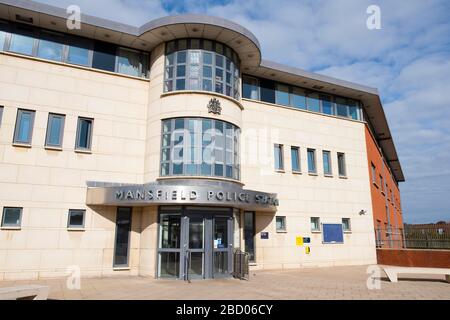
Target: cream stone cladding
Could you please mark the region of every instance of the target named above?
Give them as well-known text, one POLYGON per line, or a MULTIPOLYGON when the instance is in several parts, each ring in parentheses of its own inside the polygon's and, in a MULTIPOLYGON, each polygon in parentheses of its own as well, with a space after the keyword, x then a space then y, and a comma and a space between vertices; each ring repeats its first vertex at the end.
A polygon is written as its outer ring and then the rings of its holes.
POLYGON ((312 266, 326 266, 368 264, 376 263, 376 254, 371 201, 364 131, 364 123, 350 120, 256 102, 244 99, 241 142, 242 146, 241 158, 242 162, 241 175, 246 188, 270 192, 277 192, 280 204, 276 214, 256 212, 256 264, 253 268, 292 268, 312 266), (322 244, 322 233, 311 233, 310 217, 319 217, 322 223, 341 223, 343 218, 350 218, 352 232, 344 234, 344 244, 322 244), (274 172, 274 143, 284 144, 284 172, 274 172), (290 146, 300 147, 300 158, 301 174, 292 174, 290 146), (307 148, 316 149, 317 176, 308 175, 307 148), (322 150, 331 151, 333 177, 325 177, 323 171, 322 150), (347 178, 338 178, 337 152, 345 153, 347 178), (275 216, 286 216, 287 233, 276 233, 275 216), (311 237, 310 254, 305 254, 305 246, 296 246, 297 236, 311 237), (258 162, 252 161, 251 155, 255 153, 254 145, 259 148, 258 162), (269 232, 269 239, 261 239, 260 234, 263 231, 269 232), (363 216, 359 214, 361 210, 367 211, 363 216))
POLYGON ((239 102, 224 95, 201 91, 176 91, 167 93, 163 93, 164 71, 164 43, 152 50, 150 76, 150 88, 147 118, 147 134, 145 164, 145 172, 144 176, 146 181, 153 181, 159 177, 160 169, 161 124, 163 119, 178 117, 203 117, 224 120, 232 123, 239 127, 242 127, 242 107, 239 102), (220 115, 216 115, 208 112, 207 104, 212 98, 216 98, 220 101, 222 110, 220 115))
MULTIPOLYGON (((12 54, 0 53, 0 105, 5 106, 0 131, 0 207, 11 206, 23 207, 21 230, 0 230, 0 279, 36 278, 66 274, 66 266, 79 265, 83 275, 103 275, 113 273, 112 260, 114 244, 116 208, 110 207, 89 208, 85 206, 86 184, 87 180, 133 183, 143 183, 148 93, 149 82, 108 73, 16 56, 12 54), (36 111, 31 148, 12 146, 13 135, 18 107, 36 111), (48 112, 66 114, 62 151, 44 149, 48 112), (74 152, 77 121, 78 116, 94 118, 93 129, 92 150, 90 154, 74 152), (68 209, 86 209, 85 231, 67 231, 68 209)), ((130 269, 122 272, 132 274, 138 274, 140 233, 142 214, 142 208, 133 208, 133 215, 130 260, 130 269)))

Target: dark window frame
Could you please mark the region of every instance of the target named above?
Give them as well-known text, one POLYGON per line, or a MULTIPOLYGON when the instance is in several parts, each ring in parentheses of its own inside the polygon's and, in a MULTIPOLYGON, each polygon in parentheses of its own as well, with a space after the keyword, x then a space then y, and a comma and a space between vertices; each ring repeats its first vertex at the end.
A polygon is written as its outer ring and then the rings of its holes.
POLYGON ((1 227, 4 228, 21 228, 22 219, 23 215, 23 207, 3 207, 2 214, 1 227), (5 220, 6 214, 8 209, 18 209, 20 210, 19 217, 19 223, 17 224, 5 224, 5 220))
POLYGON ((35 110, 25 109, 18 108, 17 111, 15 126, 13 138, 13 144, 16 145, 31 146, 34 128, 34 123, 36 112, 35 110), (19 135, 21 118, 23 113, 29 113, 31 117, 30 120, 30 124, 29 131, 27 139, 27 141, 19 141, 18 138, 19 135))
POLYGON ((89 153, 92 149, 93 132, 94 120, 93 118, 83 117, 78 117, 77 124, 76 138, 75 145, 75 150, 78 151, 89 151, 89 153), (82 147, 80 146, 81 126, 81 122, 84 121, 90 121, 91 123, 89 133, 88 142, 88 146, 86 147, 82 147))
POLYGON ((65 120, 66 116, 64 114, 50 113, 49 112, 47 123, 46 136, 45 141, 45 145, 46 147, 55 148, 62 148, 64 133, 65 124, 65 120), (61 125, 59 137, 59 144, 51 144, 50 145, 49 140, 51 134, 52 126, 51 118, 52 120, 54 118, 61 118, 61 125))
POLYGON ((84 230, 85 226, 86 216, 86 210, 84 209, 69 209, 68 211, 68 215, 67 228, 70 229, 77 229, 84 230), (73 214, 74 213, 82 213, 82 218, 83 216, 82 223, 83 224, 79 225, 71 224, 71 214, 73 214))

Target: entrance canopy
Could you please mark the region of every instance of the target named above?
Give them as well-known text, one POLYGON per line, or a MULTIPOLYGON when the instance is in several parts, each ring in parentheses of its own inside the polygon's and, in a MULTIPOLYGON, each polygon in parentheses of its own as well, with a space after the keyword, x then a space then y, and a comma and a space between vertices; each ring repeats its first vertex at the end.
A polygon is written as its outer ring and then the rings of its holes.
POLYGON ((243 189, 242 185, 232 182, 202 179, 167 179, 144 184, 124 184, 88 181, 87 198, 87 205, 135 206, 162 205, 177 205, 184 204, 193 205, 224 206, 238 208, 255 211, 275 211, 278 204, 277 194, 243 189))

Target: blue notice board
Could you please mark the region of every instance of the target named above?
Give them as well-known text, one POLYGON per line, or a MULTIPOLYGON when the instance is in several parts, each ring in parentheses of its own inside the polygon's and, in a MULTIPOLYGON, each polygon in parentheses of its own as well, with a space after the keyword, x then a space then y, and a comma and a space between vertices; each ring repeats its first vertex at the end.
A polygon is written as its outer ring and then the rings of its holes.
POLYGON ((323 232, 323 243, 342 243, 344 242, 343 235, 343 229, 342 224, 322 224, 323 232))

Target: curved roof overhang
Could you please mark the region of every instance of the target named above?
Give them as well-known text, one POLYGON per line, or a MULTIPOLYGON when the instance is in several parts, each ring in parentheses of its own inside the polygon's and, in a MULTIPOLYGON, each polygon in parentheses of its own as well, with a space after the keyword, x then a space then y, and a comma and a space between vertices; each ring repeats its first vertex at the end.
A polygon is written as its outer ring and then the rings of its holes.
POLYGON ((139 27, 124 24, 84 14, 81 15, 81 28, 72 30, 67 28, 66 23, 67 13, 64 9, 32 1, 16 0, 0 0, 0 17, 15 22, 17 15, 32 19, 32 24, 43 28, 119 44, 141 50, 150 51, 158 45, 164 42, 181 38, 203 38, 217 41, 228 45, 239 55, 242 66, 258 66, 261 61, 261 51, 259 42, 249 30, 240 25, 228 20, 217 17, 195 14, 168 16, 151 21, 139 27))

